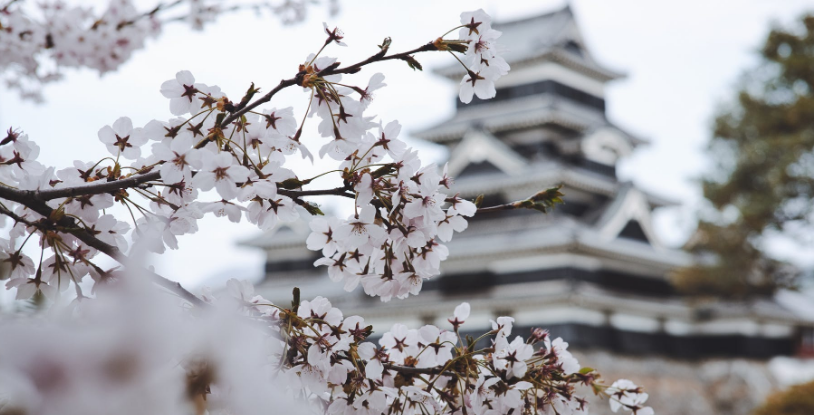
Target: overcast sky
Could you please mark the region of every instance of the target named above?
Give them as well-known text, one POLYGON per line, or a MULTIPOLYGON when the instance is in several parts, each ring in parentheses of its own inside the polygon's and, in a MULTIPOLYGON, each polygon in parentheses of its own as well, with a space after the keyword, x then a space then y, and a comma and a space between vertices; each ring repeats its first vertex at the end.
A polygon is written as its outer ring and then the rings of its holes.
MULTIPOLYGON (((252 81, 267 90, 296 72, 297 65, 323 41, 321 21, 326 20, 343 28, 349 48, 331 48, 326 54, 351 63, 372 54, 383 37, 392 36, 394 52, 411 48, 434 38, 457 24, 459 12, 482 7, 499 21, 547 12, 564 6, 562 1, 462 1, 412 0, 408 2, 361 0, 344 0, 339 15, 328 18, 324 8, 314 8, 310 20, 292 27, 283 27, 274 19, 256 17, 249 12, 225 16, 202 32, 194 32, 182 25, 170 26, 158 40, 152 41, 117 72, 101 78, 92 71, 68 71, 65 81, 45 89, 47 104, 37 105, 20 101, 16 95, 0 88, 0 128, 20 127, 42 146, 41 162, 65 168, 75 159, 94 160, 107 153, 96 135, 99 128, 126 114, 139 126, 154 118, 169 119, 168 102, 158 93, 159 85, 182 69, 190 69, 199 82, 219 85, 232 98, 236 100, 252 81)), ((790 23, 805 11, 814 9, 810 0, 689 0, 678 2, 643 0, 577 0, 571 2, 589 50, 604 66, 627 73, 627 78, 613 82, 606 93, 610 120, 653 142, 622 163, 620 175, 646 189, 683 202, 682 207, 658 213, 656 220, 657 229, 667 244, 679 245, 691 230, 700 192, 694 182, 708 161, 703 153, 715 109, 731 97, 740 73, 757 62, 756 51, 772 23, 790 23)), ((210 218, 201 222, 199 234, 180 238, 181 249, 156 260, 158 272, 184 283, 195 282, 228 270, 252 270, 258 276, 262 268, 263 254, 235 246, 237 240, 253 237, 258 231, 249 224, 234 225, 228 221, 210 218)), ((414 72, 401 62, 385 63, 364 72, 365 79, 377 71, 385 72, 389 86, 378 94, 372 112, 387 120, 398 119, 407 131, 415 131, 448 117, 454 110, 455 87, 427 72, 414 72)), ((306 97, 298 87, 276 97, 273 106, 293 106, 302 114, 306 97)), ((426 69, 448 64, 449 56, 418 56, 426 69)), ((428 158, 442 159, 445 152, 426 144, 416 143, 428 158)))

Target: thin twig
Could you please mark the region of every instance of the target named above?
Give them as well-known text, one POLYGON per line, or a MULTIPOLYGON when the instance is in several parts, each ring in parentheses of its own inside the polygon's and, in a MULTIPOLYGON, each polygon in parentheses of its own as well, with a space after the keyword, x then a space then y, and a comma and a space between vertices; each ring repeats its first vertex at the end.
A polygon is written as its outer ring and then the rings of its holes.
POLYGON ((477 209, 477 213, 490 213, 502 211, 512 210, 520 208, 516 202, 492 206, 480 208, 477 209))
POLYGON ((331 69, 327 68, 324 70, 319 72, 319 76, 322 77, 338 74, 350 74, 357 73, 363 67, 371 63, 397 59, 398 60, 406 60, 410 55, 421 52, 434 51, 439 51, 433 43, 432 41, 422 46, 412 50, 387 56, 380 54, 376 54, 358 63, 342 68, 331 69))
POLYGON ((395 365, 388 363, 383 364, 385 369, 394 371, 406 374, 417 374, 440 375, 456 377, 458 375, 453 372, 444 370, 444 368, 439 366, 435 367, 425 368, 419 368, 395 365))

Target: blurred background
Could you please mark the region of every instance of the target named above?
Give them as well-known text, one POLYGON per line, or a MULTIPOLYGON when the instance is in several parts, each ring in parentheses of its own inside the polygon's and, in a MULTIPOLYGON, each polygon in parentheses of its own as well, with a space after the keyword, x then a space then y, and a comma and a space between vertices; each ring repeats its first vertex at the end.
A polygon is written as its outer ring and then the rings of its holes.
MULTIPOLYGON (((637 230, 621 224, 612 238, 633 239, 647 247, 607 241, 642 257, 569 251, 488 262, 488 287, 465 295, 483 302, 483 319, 501 312, 519 312, 518 326, 545 324, 576 344, 582 364, 602 368, 610 378, 629 376, 652 391, 654 407, 659 414, 750 414, 771 393, 814 378, 814 363, 806 359, 814 350, 814 306, 808 289, 814 264, 814 244, 809 225, 814 171, 811 167, 814 123, 811 90, 814 83, 814 38, 801 17, 814 9, 810 1, 721 0, 668 3, 642 0, 506 1, 412 1, 408 3, 356 0, 339 2, 339 14, 329 14, 329 6, 314 5, 305 21, 289 26, 247 11, 223 15, 198 33, 181 24, 169 26, 116 72, 101 76, 90 70, 68 70, 64 81, 46 86, 43 105, 21 100, 15 93, 0 88, 0 128, 19 127, 42 147, 40 162, 65 168, 75 159, 94 159, 106 153, 95 137, 99 128, 127 115, 138 125, 168 116, 166 99, 158 92, 159 85, 183 68, 191 71, 199 82, 218 85, 234 100, 253 82, 266 90, 291 74, 323 42, 322 21, 343 28, 349 48, 333 47, 325 53, 351 63, 371 55, 385 36, 393 38, 392 51, 407 50, 433 39, 457 24, 460 11, 483 8, 499 23, 555 14, 560 18, 540 21, 564 26, 554 35, 528 24, 501 46, 509 53, 522 52, 517 33, 556 39, 549 47, 571 47, 579 59, 609 72, 592 78, 602 86, 602 122, 578 131, 556 130, 557 140, 581 139, 607 125, 632 146, 608 163, 614 167, 611 192, 591 200, 591 192, 574 185, 574 205, 596 203, 598 222, 603 209, 636 210, 612 205, 632 185, 647 201, 637 230), (521 310, 486 301, 516 298, 498 282, 513 279, 518 270, 540 274, 539 269, 559 270, 556 278, 569 282, 570 304, 540 301, 521 310), (653 273, 670 282, 670 293, 643 292, 607 282, 618 274, 651 278, 653 273), (680 347, 681 335, 685 341, 710 343, 689 354, 666 352, 680 347), (757 102, 744 100, 741 90, 765 97, 757 102), (574 318, 573 308, 595 312, 574 318), (755 348, 742 345, 762 338, 755 348), (537 265, 517 265, 532 258, 537 265)), ((299 282, 299 276, 278 263, 285 251, 272 241, 298 242, 297 226, 264 237, 251 225, 207 217, 196 235, 179 238, 182 249, 153 258, 157 272, 191 287, 216 286, 233 277, 253 279, 270 291, 299 282)), ((388 62, 354 77, 361 85, 373 72, 385 72, 387 87, 379 92, 371 110, 386 122, 397 118, 424 159, 439 162, 452 158, 469 133, 454 138, 437 128, 450 120, 465 123, 466 114, 456 108, 457 83, 434 73, 451 64, 449 56, 419 55, 425 71, 416 73, 401 62, 388 62)), ((343 300, 387 329, 393 320, 407 316, 418 324, 439 318, 420 303, 391 304, 388 309, 352 295, 343 300)), ((514 135, 484 127, 488 137, 469 141, 510 143, 532 170, 552 154, 529 156, 514 135)), ((307 96, 295 87, 279 94, 270 105, 304 112, 307 96)), ((471 277, 482 273, 451 262, 444 276, 471 277)), ((471 170, 461 185, 470 191, 491 178, 471 170)), ((444 297, 451 304, 461 299, 436 285, 426 301, 444 297)), ((316 292, 325 281, 316 277, 304 283, 316 292)), ((454 259, 473 247, 465 242, 452 252, 454 259)), ((814 392, 793 389, 801 401, 814 392)), ((489 114, 520 110, 495 106, 489 114)), ((591 222, 582 216, 574 220, 575 227, 591 222)), ((561 82, 580 90, 573 77, 561 82)), ((82 3, 102 7, 104 1, 82 3)))

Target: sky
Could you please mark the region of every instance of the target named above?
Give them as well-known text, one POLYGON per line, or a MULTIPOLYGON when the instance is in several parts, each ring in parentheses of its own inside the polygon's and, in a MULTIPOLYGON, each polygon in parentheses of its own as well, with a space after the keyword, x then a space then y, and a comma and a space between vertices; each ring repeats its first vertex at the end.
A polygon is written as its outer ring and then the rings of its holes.
MULTIPOLYGON (((302 60, 321 45, 323 20, 344 29, 348 48, 332 47, 326 54, 351 63, 373 54, 384 36, 393 38, 392 51, 408 50, 435 38, 456 25, 461 11, 483 8, 499 22, 559 9, 564 1, 509 1, 413 0, 406 2, 363 0, 340 0, 341 13, 329 17, 326 7, 314 7, 308 20, 287 28, 271 17, 244 12, 224 16, 199 33, 181 24, 170 25, 158 39, 151 41, 117 72, 101 76, 90 70, 68 70, 64 81, 45 88, 46 104, 23 103, 15 94, 0 88, 0 128, 19 127, 42 146, 40 162, 63 168, 76 159, 97 159, 107 153, 97 138, 97 130, 126 114, 139 126, 154 118, 169 119, 168 101, 159 94, 159 85, 180 70, 189 69, 200 83, 219 85, 232 99, 238 99, 252 81, 268 91, 281 79, 291 77, 302 60)), ((814 11, 811 1, 793 0, 689 0, 678 2, 643 0, 572 0, 571 4, 590 52, 604 66, 627 73, 627 77, 609 84, 606 95, 608 116, 614 123, 652 142, 621 163, 619 175, 645 189, 679 201, 682 206, 657 212, 655 221, 657 231, 667 245, 680 246, 693 228, 696 210, 700 203, 700 191, 696 181, 710 162, 704 150, 714 113, 732 97, 741 72, 757 63, 757 50, 772 24, 790 24, 805 11, 814 11)), ((181 249, 153 259, 157 272, 185 284, 198 284, 214 276, 255 277, 262 273, 263 252, 239 247, 235 242, 256 236, 259 232, 251 224, 233 224, 222 218, 201 220, 199 233, 180 238, 181 249)), ((388 86, 378 93, 371 111, 386 121, 399 119, 405 133, 418 130, 448 118, 453 113, 457 86, 427 72, 414 72, 400 61, 379 64, 355 78, 362 85, 374 72, 384 72, 388 86)), ((294 106, 296 114, 302 114, 307 97, 300 88, 291 88, 278 95, 269 106, 294 106)), ((445 151, 431 144, 410 141, 427 160, 443 161, 445 151)), ((448 65, 450 56, 423 55, 418 57, 426 69, 448 65)), ((777 253, 807 265, 805 252, 777 246, 777 253)), ((103 2, 93 0, 75 4, 98 5, 103 2)), ((142 0, 145 9, 152 3, 142 0)))

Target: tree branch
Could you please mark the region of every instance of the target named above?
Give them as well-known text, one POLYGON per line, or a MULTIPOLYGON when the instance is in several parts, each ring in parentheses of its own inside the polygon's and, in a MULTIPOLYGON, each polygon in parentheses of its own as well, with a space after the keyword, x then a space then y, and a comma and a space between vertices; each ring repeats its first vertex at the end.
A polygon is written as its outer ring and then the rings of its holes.
MULTIPOLYGON (((377 54, 355 64, 342 68, 325 68, 317 74, 321 77, 338 74, 352 74, 360 71, 362 67, 372 63, 396 59, 406 59, 410 55, 421 52, 438 50, 431 41, 422 46, 409 51, 387 56, 377 54)), ((225 118, 221 124, 221 128, 225 128, 227 125, 236 120, 247 112, 265 103, 270 101, 273 96, 280 91, 288 87, 301 84, 304 73, 300 72, 293 78, 281 80, 279 84, 272 90, 262 97, 244 107, 238 109, 229 116, 225 118)))
MULTIPOLYGON (((552 209, 558 204, 563 204, 562 196, 565 196, 560 191, 562 184, 554 187, 538 192, 527 199, 504 204, 477 209, 477 213, 487 213, 507 210, 522 209, 528 209, 535 210, 546 213, 552 209)), ((476 199, 476 204, 478 203, 476 199)))
POLYGON ((291 198, 298 198, 306 196, 310 196, 331 195, 341 196, 351 198, 355 198, 355 194, 349 193, 348 187, 339 187, 331 189, 303 190, 295 190, 279 189, 278 193, 291 198))
POLYGON ((480 208, 477 209, 477 213, 490 213, 518 209, 520 206, 517 205, 518 201, 510 203, 492 206, 480 208))
POLYGON ((0 204, 0 214, 8 216, 16 222, 20 223, 24 223, 27 227, 31 227, 38 228, 37 224, 33 223, 9 210, 7 208, 0 204))
MULTIPOLYGON (((27 201, 46 201, 58 198, 107 193, 122 189, 135 187, 141 184, 160 179, 160 174, 157 170, 131 176, 124 179, 106 182, 94 183, 82 186, 71 187, 49 190, 23 191, 0 185, 0 197, 27 205, 27 201)), ((431 42, 409 51, 387 56, 376 54, 360 62, 343 68, 327 69, 320 72, 318 76, 325 76, 345 73, 349 74, 358 72, 361 68, 371 63, 397 59, 404 59, 413 53, 438 50, 431 42)), ((294 78, 281 80, 277 86, 262 97, 249 104, 239 108, 224 119, 220 125, 224 128, 248 112, 269 101, 281 90, 301 83, 303 73, 299 72, 294 78)), ((286 196, 293 197, 332 194, 348 197, 348 193, 323 193, 323 191, 302 191, 298 194, 290 195, 283 192, 286 196)), ((201 148, 208 141, 204 141, 200 144, 201 148)))
POLYGON ((436 375, 440 374, 442 375, 455 377, 458 375, 453 372, 443 370, 443 367, 417 368, 413 367, 401 366, 388 363, 383 364, 384 368, 388 370, 392 370, 400 373, 409 374, 419 374, 436 375))
POLYGON ((363 61, 357 63, 343 68, 329 69, 327 68, 318 74, 322 77, 337 74, 351 74, 359 72, 361 68, 371 63, 396 59, 403 60, 416 53, 430 51, 439 51, 433 43, 433 41, 412 50, 387 56, 376 54, 363 61))
POLYGON ((236 120, 241 116, 262 104, 270 101, 274 95, 283 89, 298 84, 298 79, 301 79, 301 74, 299 74, 294 78, 281 80, 279 84, 276 87, 260 98, 249 104, 241 108, 237 108, 237 110, 224 119, 222 123, 220 124, 221 128, 225 128, 232 122, 236 120))
MULTIPOLYGON (((51 221, 57 227, 62 227, 61 231, 72 234, 79 240, 105 254, 125 266, 131 266, 132 261, 117 248, 98 239, 85 229, 78 226, 73 218, 65 216, 54 222, 52 218, 53 209, 43 202, 38 200, 26 200, 26 197, 19 197, 20 192, 25 196, 25 191, 20 191, 0 186, 0 197, 20 203, 51 221), (10 198, 7 190, 12 190, 18 194, 12 194, 10 198)), ((175 293, 180 297, 196 306, 205 307, 209 305, 187 290, 179 283, 170 280, 150 270, 140 268, 140 270, 148 275, 154 283, 175 293)), ((17 220, 22 218, 0 205, 0 213, 7 215, 17 220)), ((23 219, 23 223, 32 226, 39 227, 35 224, 23 219)))
MULTIPOLYGON (((52 221, 53 209, 46 204, 44 200, 62 197, 70 197, 80 195, 104 193, 128 187, 133 187, 145 182, 159 178, 157 171, 121 180, 70 188, 41 191, 23 191, 0 185, 0 198, 16 202, 52 221)), ((87 245, 104 253, 125 266, 130 266, 131 260, 117 248, 98 239, 85 229, 81 228, 72 217, 64 216, 54 223, 55 227, 62 227, 61 231, 70 233, 87 245)), ((194 305, 201 307, 209 305, 177 283, 147 269, 142 269, 156 284, 173 292, 194 305)), ((348 193, 345 187, 302 191, 281 189, 279 193, 295 199, 305 196, 328 195, 334 195, 354 198, 353 194, 348 193)), ((38 225, 25 219, 5 208, 0 205, 0 213, 8 216, 31 227, 39 227, 38 225)))
POLYGON ((93 183, 83 186, 69 187, 50 190, 28 191, 35 200, 45 201, 63 197, 73 197, 83 195, 89 195, 107 193, 126 188, 132 188, 144 183, 160 179, 160 171, 154 171, 135 175, 122 179, 113 181, 93 183))

